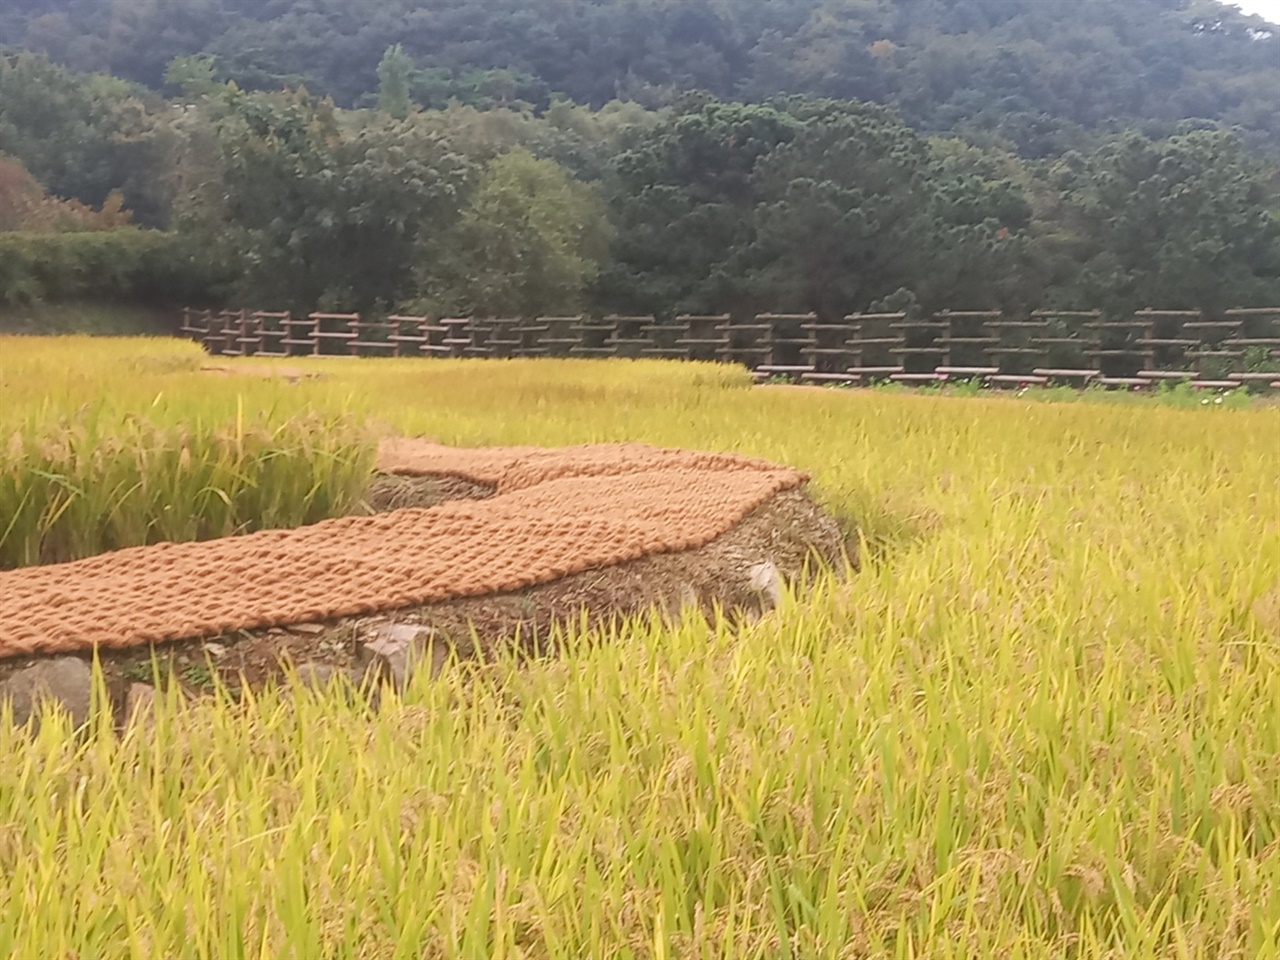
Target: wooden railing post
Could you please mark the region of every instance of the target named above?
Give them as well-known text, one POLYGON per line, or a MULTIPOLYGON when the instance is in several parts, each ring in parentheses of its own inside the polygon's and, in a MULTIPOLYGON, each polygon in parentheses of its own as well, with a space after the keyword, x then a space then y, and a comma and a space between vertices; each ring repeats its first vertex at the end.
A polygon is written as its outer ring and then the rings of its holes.
POLYGON ((383 320, 366 320, 358 313, 312 313, 305 317, 260 310, 199 310, 184 306, 178 330, 215 356, 418 356, 492 358, 559 356, 689 359, 741 363, 761 378, 778 375, 807 381, 853 383, 885 378, 906 382, 978 378, 993 386, 1056 382, 1141 388, 1163 381, 1185 381, 1196 387, 1229 388, 1255 384, 1280 389, 1280 307, 1230 309, 1210 318, 1195 310, 1140 310, 1125 318, 1106 318, 1100 311, 1036 310, 1020 318, 1006 318, 998 311, 941 311, 928 318, 909 319, 904 313, 852 313, 836 320, 822 320, 815 314, 760 314, 738 323, 733 315, 681 315, 662 323, 653 316, 462 318, 390 315, 383 320))

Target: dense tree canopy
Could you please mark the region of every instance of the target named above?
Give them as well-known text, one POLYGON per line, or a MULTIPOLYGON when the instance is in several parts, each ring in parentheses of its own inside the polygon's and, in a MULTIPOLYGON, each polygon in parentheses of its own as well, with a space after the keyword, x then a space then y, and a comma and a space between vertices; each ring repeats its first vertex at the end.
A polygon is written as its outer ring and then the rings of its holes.
POLYGON ((101 203, 122 177, 120 150, 116 137, 125 122, 123 112, 130 95, 128 85, 108 77, 77 78, 39 57, 23 56, 0 61, 0 149, 21 159, 29 172, 54 194, 66 197, 73 196, 93 204, 101 203))
POLYGON ((1220 309, 1280 291, 1280 220, 1268 208, 1271 198, 1261 171, 1231 135, 1202 129, 1155 142, 1136 134, 1127 134, 1105 144, 1089 158, 1066 157, 1051 174, 1060 182, 1072 233, 1078 240, 1079 275, 1062 291, 1069 299, 1087 295, 1097 304, 1130 309, 1166 302, 1191 302, 1208 309, 1220 309))
POLYGON ((491 160, 456 223, 425 244, 422 268, 424 297, 418 309, 467 316, 534 316, 581 310, 588 287, 595 280, 608 244, 607 214, 596 189, 575 179, 557 164, 518 149, 491 160))
POLYGON ((221 152, 221 202, 208 212, 222 240, 241 252, 246 267, 241 292, 272 304, 365 310, 402 301, 413 293, 413 268, 418 241, 440 221, 456 217, 461 189, 472 172, 469 162, 432 133, 395 120, 342 134, 331 107, 301 94, 250 95, 231 90, 217 131, 221 152))
POLYGON ((167 286, 264 306, 475 313, 809 311, 830 317, 876 304, 987 308, 1269 305, 1280 302, 1280 191, 1277 42, 1262 23, 1206 0, 911 0, 629 0, 565 3, 548 0, 389 0, 384 5, 294 0, 37 0, 0 9, 0 31, 63 61, 122 74, 78 73, 30 51, 0 58, 0 229, 49 234, 134 223, 169 231, 186 260, 138 276, 166 276, 167 286))
POLYGON ((756 236, 757 164, 795 135, 798 124, 793 117, 772 107, 717 103, 679 115, 655 130, 639 136, 615 159, 613 205, 619 227, 614 259, 605 284, 619 307, 630 304, 651 312, 739 307, 755 301, 750 263, 756 236))
POLYGON ((298 81, 348 107, 365 103, 379 88, 379 66, 389 46, 402 48, 413 95, 425 107, 443 106, 450 97, 480 107, 527 102, 541 109, 556 93, 595 107, 619 98, 658 107, 695 88, 721 97, 762 101, 784 94, 863 100, 895 106, 908 124, 930 132, 989 130, 1009 139, 1026 155, 1045 156, 1072 146, 1079 131, 1140 123, 1165 136, 1180 119, 1203 118, 1238 126, 1254 141, 1280 150, 1280 29, 1213 0, 579 0, 380 0, 376 3, 309 0, 25 0, 0 6, 0 47, 39 51, 79 72, 106 72, 159 89, 173 57, 212 55, 220 77, 254 89, 298 81))
POLYGON ((712 103, 677 117, 617 156, 614 204, 620 229, 605 287, 621 306, 695 311, 801 309, 831 318, 907 287, 926 302, 950 297, 981 305, 1002 301, 1000 278, 1030 223, 1030 206, 1018 187, 1006 179, 988 179, 952 159, 954 148, 934 148, 882 108, 849 102, 794 99, 761 106, 712 103))

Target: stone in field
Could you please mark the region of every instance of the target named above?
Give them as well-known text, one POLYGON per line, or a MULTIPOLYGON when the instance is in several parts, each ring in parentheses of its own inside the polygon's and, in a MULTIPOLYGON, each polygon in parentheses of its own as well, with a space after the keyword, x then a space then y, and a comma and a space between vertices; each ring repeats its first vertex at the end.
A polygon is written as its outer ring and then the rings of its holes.
POLYGON ((667 619, 674 623, 678 623, 686 610, 700 608, 699 596, 694 587, 687 582, 681 584, 678 589, 669 590, 661 596, 661 608, 667 619))
POLYGON ((9 700, 12 704, 14 722, 18 725, 25 724, 31 717, 39 712, 41 703, 51 700, 70 716, 74 726, 80 727, 88 720, 91 706, 93 684, 91 667, 84 660, 74 657, 61 657, 40 661, 12 675, 0 688, 0 701, 9 700))
POLYGON ((338 676, 345 676, 353 688, 358 688, 363 684, 364 672, 357 667, 342 667, 322 662, 305 662, 297 667, 295 672, 300 685, 318 691, 326 690, 338 676))
POLYGON ((439 675, 448 657, 448 645, 429 627, 420 624, 404 623, 390 623, 381 626, 372 640, 366 642, 364 649, 374 656, 374 667, 388 677, 397 690, 404 690, 409 684, 415 671, 426 663, 433 679, 439 675))
POLYGON ((145 683, 135 682, 130 684, 126 693, 124 713, 125 721, 130 724, 137 723, 150 724, 153 718, 157 693, 154 687, 145 683))
POLYGON ((748 572, 749 579, 752 589, 759 593, 765 602, 761 605, 767 610, 775 608, 781 604, 783 590, 782 577, 776 565, 771 561, 767 561, 751 566, 748 572))

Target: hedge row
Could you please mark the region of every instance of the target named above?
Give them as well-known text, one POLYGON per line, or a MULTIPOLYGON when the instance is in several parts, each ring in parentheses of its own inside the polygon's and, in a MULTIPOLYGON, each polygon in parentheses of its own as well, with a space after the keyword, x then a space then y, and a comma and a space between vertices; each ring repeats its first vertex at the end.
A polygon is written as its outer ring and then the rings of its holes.
POLYGON ((0 304, 13 305, 91 299, 162 304, 209 300, 222 278, 219 269, 204 259, 191 243, 165 232, 126 227, 105 231, 65 233, 0 232, 0 304))

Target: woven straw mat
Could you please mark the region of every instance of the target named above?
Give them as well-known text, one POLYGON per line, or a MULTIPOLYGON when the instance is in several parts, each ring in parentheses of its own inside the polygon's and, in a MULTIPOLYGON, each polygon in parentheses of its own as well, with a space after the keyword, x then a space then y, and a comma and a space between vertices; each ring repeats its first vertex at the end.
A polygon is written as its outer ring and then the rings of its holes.
POLYGON ((168 543, 125 549, 73 562, 0 572, 0 657, 130 646, 397 609, 450 599, 517 590, 590 569, 658 553, 692 549, 711 542, 776 493, 801 485, 807 478, 795 470, 743 457, 624 444, 559 448, 451 448, 403 438, 383 443, 378 455, 381 470, 397 474, 457 476, 495 487, 489 499, 450 501, 428 508, 330 520, 293 530, 272 530, 196 543, 168 543))

